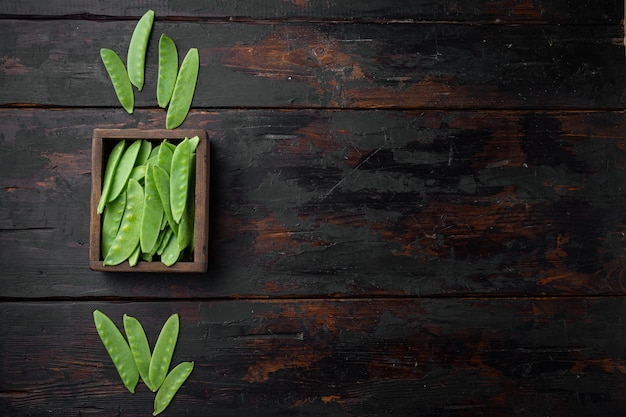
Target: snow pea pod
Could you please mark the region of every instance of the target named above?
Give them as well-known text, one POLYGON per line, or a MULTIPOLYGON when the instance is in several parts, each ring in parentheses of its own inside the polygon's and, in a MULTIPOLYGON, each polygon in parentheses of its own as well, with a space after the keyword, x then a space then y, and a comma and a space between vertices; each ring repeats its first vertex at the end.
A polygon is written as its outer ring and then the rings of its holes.
POLYGON ((97 207, 97 213, 101 215, 107 202, 113 200, 108 198, 111 185, 115 172, 125 148, 125 140, 120 140, 113 148, 109 156, 105 169, 102 190, 98 206, 97 207))
POLYGON ((101 58, 114 88, 118 100, 123 107, 129 114, 133 114, 134 102, 134 94, 130 80, 124 64, 118 54, 114 51, 108 48, 102 48, 100 51, 101 58))
POLYGON ((124 337, 111 319, 99 310, 94 310, 93 316, 96 329, 124 384, 127 389, 133 394, 139 379, 139 373, 129 346, 124 337))
POLYGON ((172 235, 169 240, 167 244, 164 248, 161 254, 161 261, 164 265, 168 266, 172 266, 179 260, 182 248, 179 248, 177 236, 172 235))
POLYGON ((165 216, 170 227, 175 234, 177 234, 178 225, 174 220, 172 214, 170 202, 170 179, 168 173, 164 169, 159 166, 152 167, 153 175, 165 216))
POLYGON ((157 91, 157 101, 159 106, 163 108, 167 107, 172 95, 176 81, 178 72, 178 54, 176 46, 173 40, 164 34, 162 34, 159 41, 158 54, 158 68, 157 91))
POLYGON ((191 161, 190 160, 190 142, 186 137, 182 142, 177 145, 172 157, 170 175, 170 204, 173 218, 176 223, 180 223, 181 218, 184 212, 186 203, 189 186, 190 170, 191 161))
POLYGON ((106 202, 116 199, 119 194, 127 185, 131 173, 136 161, 139 150, 141 146, 141 141, 134 141, 124 152, 115 170, 106 202))
POLYGON ((146 171, 146 166, 144 165, 136 165, 136 166, 132 168, 129 178, 132 178, 136 180, 141 183, 144 182, 146 171))
POLYGON ((165 170, 169 176, 171 170, 171 163, 173 155, 173 152, 175 149, 171 143, 166 140, 164 140, 159 149, 157 160, 157 165, 165 170))
POLYGON ((144 84, 145 62, 148 41, 154 20, 154 10, 148 10, 140 19, 137 23, 133 32, 129 45, 127 56, 128 76, 131 83, 141 92, 144 84))
POLYGON ((160 197, 154 179, 152 166, 149 162, 146 169, 145 184, 144 203, 141 220, 140 240, 141 250, 146 253, 152 253, 158 239, 161 224, 164 214, 160 197))
POLYGON ((136 166, 145 165, 147 162, 151 153, 152 149, 152 145, 151 141, 146 140, 142 140, 141 143, 140 149, 135 163, 136 166))
POLYGON ((130 349, 141 378, 149 389, 154 392, 155 390, 153 389, 149 379, 149 367, 151 359, 151 353, 146 334, 140 322, 135 318, 124 314, 123 318, 123 322, 130 349))
POLYGON ((154 389, 159 389, 167 375, 178 337, 179 329, 179 318, 178 314, 172 314, 165 323, 159 335, 152 354, 149 369, 149 378, 154 389))
POLYGON ((118 233, 105 258, 103 264, 106 265, 117 265, 128 259, 135 250, 139 243, 140 233, 140 226, 139 222, 143 210, 144 198, 143 187, 135 180, 131 178, 128 182, 126 205, 118 233))
POLYGON ((197 48, 191 48, 187 53, 181 65, 166 115, 166 129, 173 129, 181 125, 185 119, 191 106, 192 101, 195 90, 199 69, 199 56, 197 48))
POLYGON ((171 402, 173 398, 183 384, 187 379, 193 370, 194 366, 194 362, 183 362, 178 365, 167 375, 161 387, 156 394, 154 402, 154 409, 153 416, 156 416, 165 410, 171 402))
POLYGON ((101 244, 101 253, 104 260, 110 248, 114 241, 119 229, 126 205, 126 192, 122 192, 116 199, 106 205, 102 219, 101 244))

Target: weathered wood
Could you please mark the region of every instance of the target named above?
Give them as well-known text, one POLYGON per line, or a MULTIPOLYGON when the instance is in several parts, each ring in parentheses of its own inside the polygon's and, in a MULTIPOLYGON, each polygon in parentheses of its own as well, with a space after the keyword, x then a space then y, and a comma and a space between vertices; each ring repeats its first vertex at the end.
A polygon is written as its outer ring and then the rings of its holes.
POLYGON ((124 312, 141 320, 152 346, 167 315, 176 312, 181 316, 181 331, 172 364, 193 359, 195 369, 164 415, 258 416, 295 415, 354 416, 408 415, 438 416, 587 416, 591 415, 620 416, 626 409, 626 365, 623 358, 626 345, 622 323, 626 320, 625 299, 564 298, 538 299, 493 299, 418 299, 250 301, 154 303, 1 303, 0 348, 0 414, 36 416, 100 414, 104 415, 145 416, 151 412, 154 395, 140 384, 135 395, 127 393, 96 333, 91 314, 97 308, 107 313, 120 327, 124 312))
POLYGON ((623 16, 623 4, 617 1, 595 1, 591 3, 571 0, 515 1, 498 1, 480 0, 464 1, 442 0, 435 2, 422 0, 418 1, 393 0, 379 1, 352 0, 346 1, 306 0, 264 0, 251 2, 211 1, 157 2, 142 0, 132 2, 116 0, 103 3, 96 0, 83 0, 79 2, 44 2, 37 0, 0 2, 0 16, 73 16, 87 15, 108 18, 112 16, 129 17, 139 17, 148 9, 154 10, 158 19, 182 17, 199 19, 214 18, 227 18, 233 20, 297 19, 334 20, 372 20, 376 21, 395 20, 427 20, 508 23, 620 23, 623 16))
MULTIPOLYGON (((155 90, 158 35, 165 32, 174 39, 181 52, 196 46, 200 51, 201 68, 193 108, 233 107, 334 108, 436 108, 445 109, 472 108, 621 108, 624 103, 623 92, 626 86, 622 24, 573 26, 544 25, 412 24, 326 24, 292 23, 256 24, 193 22, 162 22, 156 21, 148 51, 145 89, 135 94, 137 107, 156 107, 155 90)), ((0 86, 0 105, 17 104, 90 107, 97 106, 120 107, 99 56, 100 47, 110 47, 125 56, 133 26, 131 21, 40 20, 2 20, 0 27, 0 86)))
POLYGON ((192 111, 184 126, 206 130, 211 141, 212 169, 208 276, 187 277, 152 274, 148 277, 96 273, 88 271, 90 170, 92 128, 158 128, 164 126, 164 110, 139 111, 131 117, 122 110, 42 110, 2 109, 0 115, 3 135, 0 139, 0 261, 4 297, 82 297, 86 296, 153 297, 256 297, 298 295, 553 294, 623 294, 625 265, 623 252, 626 212, 624 199, 626 156, 623 138, 626 122, 624 112, 430 111, 192 111))

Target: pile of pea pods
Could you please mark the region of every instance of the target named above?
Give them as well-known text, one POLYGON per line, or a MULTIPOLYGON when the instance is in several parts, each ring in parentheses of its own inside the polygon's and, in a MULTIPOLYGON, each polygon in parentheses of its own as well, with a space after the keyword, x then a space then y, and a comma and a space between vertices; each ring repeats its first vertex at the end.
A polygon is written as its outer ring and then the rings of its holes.
POLYGON ((174 314, 169 317, 162 328, 152 353, 145 332, 140 322, 135 318, 124 314, 123 319, 123 325, 127 340, 112 320, 105 313, 95 309, 93 316, 96 329, 119 374, 120 378, 129 392, 134 393, 140 377, 150 391, 156 392, 153 415, 159 414, 165 410, 177 392, 192 372, 195 362, 183 362, 179 364, 170 371, 169 369, 179 334, 179 314, 174 314))
POLYGON ((192 255, 194 248, 195 198, 195 172, 196 150, 200 137, 194 136, 175 144, 165 139, 154 148, 149 140, 133 140, 128 147, 125 139, 116 143, 107 159, 97 213, 102 214, 101 253, 104 265, 118 265, 126 261, 133 267, 141 260, 149 262, 158 260, 169 267, 173 265, 187 254, 192 255))
MULTIPOLYGON (((179 71, 178 64, 178 52, 174 41, 163 33, 159 39, 158 58, 157 101, 160 108, 167 108, 166 121, 166 129, 174 129, 182 124, 190 109, 197 81, 199 69, 199 56, 197 48, 190 48, 184 58, 179 71)), ((137 23, 133 32, 128 49, 126 67, 117 52, 103 47, 100 51, 101 58, 114 88, 118 100, 124 109, 131 115, 134 110, 134 85, 140 92, 144 85, 145 63, 148 43, 154 20, 154 11, 148 10, 137 23)))

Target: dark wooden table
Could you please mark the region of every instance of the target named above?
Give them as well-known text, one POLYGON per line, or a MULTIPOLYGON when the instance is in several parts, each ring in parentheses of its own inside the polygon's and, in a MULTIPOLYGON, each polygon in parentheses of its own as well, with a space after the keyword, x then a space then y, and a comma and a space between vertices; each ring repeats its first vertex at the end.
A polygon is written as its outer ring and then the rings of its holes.
POLYGON ((626 116, 626 67, 622 1, 349 1, 297 0, 150 2, 149 1, 0 1, 0 416, 149 416, 154 395, 141 385, 133 396, 124 389, 92 323, 92 311, 102 309, 120 326, 124 312, 141 320, 152 343, 169 314, 179 313, 182 327, 173 362, 195 360, 194 371, 163 416, 624 416, 626 412, 626 116), (183 127, 208 131, 211 151, 209 271, 205 274, 132 274, 95 272, 88 269, 91 136, 94 128, 164 128, 166 112, 155 105, 157 42, 161 32, 173 38, 181 52, 197 46, 202 65, 192 109, 183 127), (150 7, 157 13, 147 57, 146 88, 136 95, 137 111, 128 116, 118 103, 99 56, 101 46, 124 53, 136 20, 150 7))

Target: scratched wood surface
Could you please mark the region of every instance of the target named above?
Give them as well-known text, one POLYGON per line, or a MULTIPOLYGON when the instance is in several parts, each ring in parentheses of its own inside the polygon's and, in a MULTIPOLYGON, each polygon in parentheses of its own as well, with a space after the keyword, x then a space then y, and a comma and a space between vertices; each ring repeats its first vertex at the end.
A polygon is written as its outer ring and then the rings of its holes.
POLYGON ((124 390, 93 326, 91 314, 98 307, 120 324, 124 312, 142 320, 152 344, 169 313, 181 315, 181 333, 174 361, 195 360, 196 369, 164 415, 206 416, 277 415, 373 416, 396 415, 457 416, 623 416, 626 412, 625 314, 626 145, 623 4, 613 1, 387 1, 265 0, 256 2, 38 1, 0 1, 0 337, 0 416, 148 416, 154 396, 142 388, 134 396, 124 390), (181 51, 198 46, 201 58, 200 77, 191 112, 182 127, 206 130, 212 142, 208 274, 110 274, 88 270, 91 136, 94 128, 164 128, 165 113, 155 105, 156 41, 162 32, 173 37, 181 51), (125 53, 135 20, 150 7, 157 13, 148 53, 145 90, 136 94, 137 110, 130 116, 119 107, 98 55, 102 46, 125 53))

